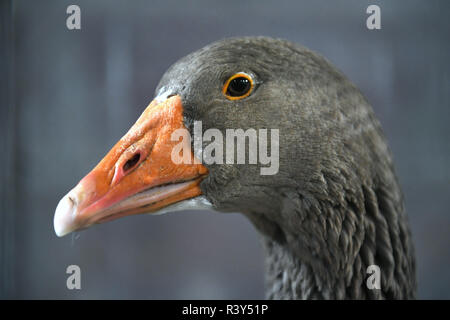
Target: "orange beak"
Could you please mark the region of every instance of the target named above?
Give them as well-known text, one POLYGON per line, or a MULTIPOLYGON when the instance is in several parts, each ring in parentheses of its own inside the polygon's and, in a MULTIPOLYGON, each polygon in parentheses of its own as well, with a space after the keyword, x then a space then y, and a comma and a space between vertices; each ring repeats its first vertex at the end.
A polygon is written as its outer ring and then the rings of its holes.
POLYGON ((209 171, 190 153, 190 161, 176 164, 172 159, 172 151, 175 145, 183 144, 183 150, 190 150, 190 139, 184 139, 180 142, 171 139, 173 133, 178 129, 186 129, 183 122, 183 108, 180 96, 173 96, 163 101, 152 101, 137 121, 128 132, 108 153, 93 170, 80 181, 77 186, 61 199, 55 211, 54 222, 55 231, 58 236, 62 236, 74 231, 86 228, 94 224, 108 221, 133 214, 154 212, 177 202, 201 195, 199 184, 209 171))

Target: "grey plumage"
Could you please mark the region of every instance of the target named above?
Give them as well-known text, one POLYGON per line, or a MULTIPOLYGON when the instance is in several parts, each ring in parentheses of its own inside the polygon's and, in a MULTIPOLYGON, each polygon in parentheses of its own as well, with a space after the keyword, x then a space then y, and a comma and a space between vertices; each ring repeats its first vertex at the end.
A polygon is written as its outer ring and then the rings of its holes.
POLYGON ((401 192, 394 170, 392 159, 380 126, 369 104, 357 88, 325 59, 305 48, 286 41, 262 37, 229 39, 217 42, 187 56, 172 66, 163 77, 156 91, 182 95, 186 125, 192 130, 193 121, 202 120, 203 130, 214 128, 224 131, 228 128, 278 128, 280 132, 280 166, 278 175, 265 176, 259 175, 259 167, 254 165, 206 165, 211 173, 201 184, 202 191, 218 211, 243 213, 251 220, 262 236, 266 254, 267 284, 267 297, 277 299, 366 299, 397 299, 414 298, 416 286, 414 252, 401 192), (251 74, 257 79, 257 87, 249 97, 238 101, 229 101, 223 96, 221 89, 225 80, 233 74, 242 71, 251 74), (381 290, 369 290, 366 285, 366 267, 374 263, 381 268, 381 290))

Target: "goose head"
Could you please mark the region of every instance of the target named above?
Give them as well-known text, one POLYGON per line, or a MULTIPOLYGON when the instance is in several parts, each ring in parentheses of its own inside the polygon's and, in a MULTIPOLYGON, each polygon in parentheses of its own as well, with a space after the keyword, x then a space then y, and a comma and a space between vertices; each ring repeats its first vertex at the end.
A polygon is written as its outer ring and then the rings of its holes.
MULTIPOLYGON (((101 222, 136 213, 157 212, 176 203, 198 197, 197 206, 210 206, 216 210, 269 215, 282 205, 279 191, 291 187, 308 189, 308 185, 320 176, 321 162, 334 162, 330 157, 340 133, 335 131, 340 111, 328 105, 338 93, 337 85, 333 93, 328 82, 342 80, 337 72, 322 58, 308 50, 285 41, 261 37, 229 39, 214 43, 179 60, 165 73, 156 89, 155 98, 127 133, 86 177, 62 199, 57 208, 54 221, 55 231, 59 236, 101 222), (249 152, 250 137, 245 137, 244 163, 238 163, 239 154, 227 160, 227 130, 240 130, 247 134, 256 133, 256 164, 250 164, 249 152), (174 163, 172 158, 175 146, 182 140, 188 143, 190 138, 192 153, 187 163, 174 163), (208 161, 202 151, 213 142, 223 142, 223 153, 208 161), (259 160, 259 152, 270 158, 270 163, 262 164, 259 160), (184 128, 189 134, 188 138, 173 133, 184 128), (195 144, 200 137, 202 145, 198 149, 195 144), (223 141, 214 141, 219 134, 223 141), (258 144, 260 136, 265 142, 258 144)), ((196 203, 191 200, 184 205, 196 203)), ((237 138, 234 142, 237 149, 237 138)))

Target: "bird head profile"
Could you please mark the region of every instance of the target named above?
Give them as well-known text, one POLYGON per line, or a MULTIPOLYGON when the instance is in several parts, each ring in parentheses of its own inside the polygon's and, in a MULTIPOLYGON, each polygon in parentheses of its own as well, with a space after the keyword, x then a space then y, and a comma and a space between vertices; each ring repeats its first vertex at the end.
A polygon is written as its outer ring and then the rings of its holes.
POLYGON ((222 212, 237 212, 245 214, 261 235, 266 255, 267 298, 277 299, 414 299, 416 287, 414 252, 401 190, 394 169, 393 160, 380 125, 370 105, 358 89, 339 71, 324 58, 308 49, 288 41, 263 37, 243 37, 217 41, 181 59, 169 68, 156 88, 155 97, 136 122, 90 173, 60 200, 54 216, 55 233, 60 236, 100 223, 139 213, 158 213, 188 209, 212 209, 222 212), (368 285, 367 267, 376 265, 381 273, 379 284, 375 288, 368 285))

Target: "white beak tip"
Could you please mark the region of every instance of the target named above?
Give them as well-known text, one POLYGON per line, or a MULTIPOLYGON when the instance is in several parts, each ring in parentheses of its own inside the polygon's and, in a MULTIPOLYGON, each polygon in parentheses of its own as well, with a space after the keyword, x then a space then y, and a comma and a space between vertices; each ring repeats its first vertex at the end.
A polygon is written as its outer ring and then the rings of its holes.
POLYGON ((72 198, 67 195, 66 194, 59 202, 55 211, 54 220, 54 229, 57 236, 61 237, 75 230, 74 219, 74 213, 76 206, 72 198))

